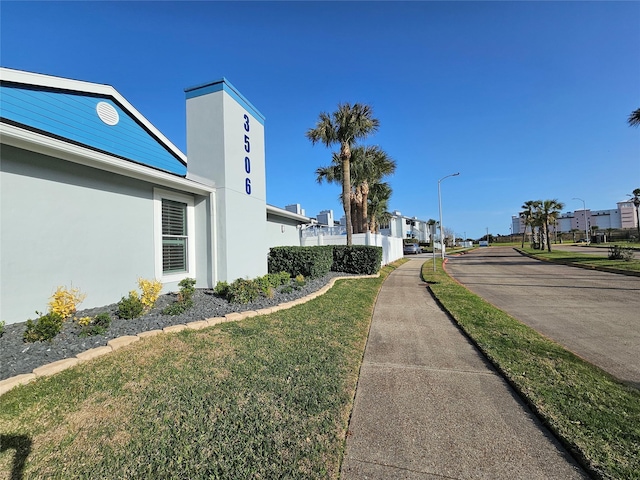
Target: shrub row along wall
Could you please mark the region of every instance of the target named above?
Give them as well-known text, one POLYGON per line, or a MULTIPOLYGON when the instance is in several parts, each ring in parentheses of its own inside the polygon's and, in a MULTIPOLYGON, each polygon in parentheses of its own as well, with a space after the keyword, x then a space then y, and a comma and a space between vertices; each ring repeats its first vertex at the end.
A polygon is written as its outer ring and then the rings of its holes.
POLYGON ((317 246, 299 247, 295 246, 271 248, 268 260, 268 269, 271 274, 283 271, 288 272, 294 277, 300 274, 304 276, 313 278, 325 275, 330 271, 334 271, 357 274, 374 274, 378 272, 381 266, 382 256, 382 247, 355 245, 349 246, 335 245, 328 246, 317 246))

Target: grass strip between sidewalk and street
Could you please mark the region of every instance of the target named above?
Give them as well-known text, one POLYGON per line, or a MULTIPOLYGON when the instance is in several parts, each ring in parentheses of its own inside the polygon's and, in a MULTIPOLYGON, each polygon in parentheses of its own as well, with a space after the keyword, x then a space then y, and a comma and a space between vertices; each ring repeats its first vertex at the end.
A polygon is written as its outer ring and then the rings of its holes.
POLYGON ((610 375, 582 359, 475 295, 447 275, 439 259, 437 271, 433 273, 432 262, 426 262, 422 269, 422 276, 437 299, 472 340, 521 395, 545 423, 592 473, 606 479, 640 479, 640 391, 630 386, 622 384, 610 375))
POLYGON ((528 247, 523 248, 517 247, 516 250, 521 251, 534 258, 567 265, 581 266, 587 268, 598 268, 619 270, 633 272, 640 272, 640 260, 634 259, 629 261, 619 260, 611 260, 606 256, 601 256, 593 254, 554 250, 551 252, 538 250, 528 247))
POLYGON ((296 307, 266 315, 195 330, 152 337, 53 376, 18 387, 0 397, 0 470, 11 478, 91 478, 217 478, 221 479, 276 478, 337 479, 344 450, 348 422, 375 301, 382 283, 394 267, 384 267, 379 278, 340 280, 324 295, 296 307))

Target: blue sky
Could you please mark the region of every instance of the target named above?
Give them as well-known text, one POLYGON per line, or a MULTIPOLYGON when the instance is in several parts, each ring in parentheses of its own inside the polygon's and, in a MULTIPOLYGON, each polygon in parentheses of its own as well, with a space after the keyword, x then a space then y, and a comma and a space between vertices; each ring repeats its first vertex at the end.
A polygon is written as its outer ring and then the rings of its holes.
POLYGON ((320 111, 332 112, 340 101, 370 103, 381 125, 378 133, 364 143, 381 146, 399 165, 390 182, 394 191, 390 208, 421 219, 438 218, 437 179, 459 171, 461 175, 442 181, 443 224, 461 235, 477 238, 487 232, 509 234, 510 219, 526 200, 556 198, 565 203, 565 211, 582 209, 581 197, 590 209, 609 209, 640 185, 640 129, 627 126, 628 113, 640 106, 640 2, 26 2, 12 2, 0 1, 0 62, 1 66, 112 85, 182 150, 186 152, 184 88, 225 77, 266 117, 267 202, 278 207, 299 202, 311 217, 328 208, 340 218, 339 187, 315 182, 315 168, 330 164, 331 150, 308 142, 304 132, 314 126, 320 111))

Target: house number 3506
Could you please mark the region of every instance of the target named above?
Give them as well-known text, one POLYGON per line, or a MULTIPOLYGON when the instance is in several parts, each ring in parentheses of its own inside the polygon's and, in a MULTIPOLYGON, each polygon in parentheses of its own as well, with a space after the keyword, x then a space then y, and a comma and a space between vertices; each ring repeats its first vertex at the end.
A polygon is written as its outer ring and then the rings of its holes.
POLYGON ((249 155, 251 149, 250 144, 250 138, 248 134, 250 131, 250 121, 249 117, 245 113, 244 118, 244 131, 246 132, 244 136, 244 149, 246 153, 244 160, 244 166, 247 176, 245 179, 245 190, 248 195, 251 195, 251 181, 249 175, 251 171, 251 163, 249 155))

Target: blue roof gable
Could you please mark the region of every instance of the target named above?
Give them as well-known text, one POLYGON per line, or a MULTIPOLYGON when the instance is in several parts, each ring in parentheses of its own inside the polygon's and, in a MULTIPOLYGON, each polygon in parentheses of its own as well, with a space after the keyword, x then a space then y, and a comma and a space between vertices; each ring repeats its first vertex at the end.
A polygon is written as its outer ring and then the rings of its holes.
POLYGON ((159 139, 140 121, 111 96, 85 92, 3 82, 0 86, 0 117, 5 121, 48 135, 64 139, 83 146, 157 169, 185 177, 187 171, 186 164, 159 139))

